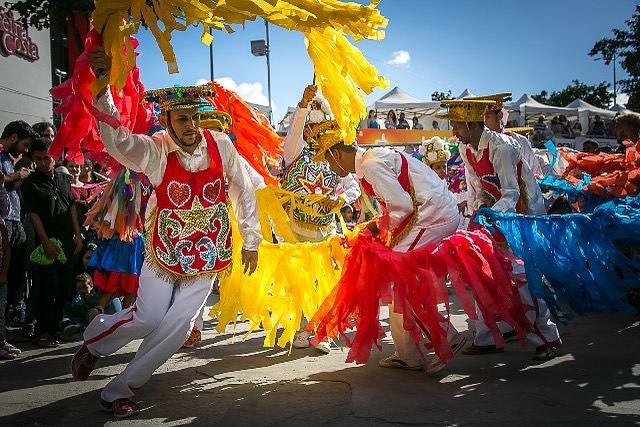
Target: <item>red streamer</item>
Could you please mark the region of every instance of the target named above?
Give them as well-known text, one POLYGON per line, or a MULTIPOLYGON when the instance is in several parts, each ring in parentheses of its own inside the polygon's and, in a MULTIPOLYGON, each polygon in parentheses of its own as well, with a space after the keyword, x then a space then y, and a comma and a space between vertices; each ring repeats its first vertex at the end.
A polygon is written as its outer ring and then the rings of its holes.
POLYGON ((315 343, 342 335, 350 348, 346 362, 366 363, 373 345, 381 349, 380 339, 385 336, 379 320, 379 302, 390 303, 392 291, 395 311, 403 314, 403 324, 420 350, 422 338, 428 338, 430 343, 423 346, 428 350, 433 348, 440 359, 446 363, 453 355, 447 340, 447 331, 441 323, 449 318, 440 315, 438 305, 443 304, 448 308, 450 303, 445 279, 449 276, 465 312, 473 319, 478 319, 473 300, 475 300, 498 345, 505 343, 496 322, 505 320, 518 332, 521 342, 525 344, 525 335, 534 330, 526 315, 527 307, 523 305, 517 289, 524 284, 513 278, 510 260, 497 246, 486 230, 472 232, 460 231, 445 239, 438 246, 434 244, 404 253, 393 251, 366 232, 347 243, 352 248, 346 260, 340 281, 309 323, 307 331, 316 330, 315 343), (355 328, 355 335, 352 340, 345 334, 355 328))

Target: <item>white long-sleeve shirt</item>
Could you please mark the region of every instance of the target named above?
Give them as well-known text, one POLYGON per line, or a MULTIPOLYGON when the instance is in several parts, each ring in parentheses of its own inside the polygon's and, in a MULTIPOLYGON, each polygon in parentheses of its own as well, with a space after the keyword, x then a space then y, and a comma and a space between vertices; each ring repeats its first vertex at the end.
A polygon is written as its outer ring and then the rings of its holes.
MULTIPOLYGON (((481 160, 485 150, 489 150, 489 159, 500 182, 501 198, 490 208, 499 212, 515 212, 517 203, 520 197, 520 190, 517 172, 517 166, 522 158, 520 145, 507 135, 491 131, 485 128, 480 139, 477 151, 470 147, 471 152, 475 160, 481 160)), ((469 196, 469 204, 474 212, 483 205, 489 206, 489 201, 482 187, 480 179, 474 170, 467 157, 467 146, 461 146, 459 152, 465 164, 465 171, 469 196)), ((534 215, 540 215, 545 213, 542 195, 538 184, 527 162, 522 162, 521 175, 527 194, 528 210, 527 214, 534 215)))
POLYGON ((522 158, 529 166, 533 173, 542 176, 543 174, 542 168, 539 160, 535 154, 531 145, 530 141, 524 136, 514 132, 509 132, 508 135, 518 143, 521 149, 522 158))
POLYGON ((365 179, 372 187, 377 198, 384 202, 389 213, 389 226, 392 230, 397 227, 414 212, 414 206, 410 194, 402 188, 398 180, 401 170, 402 161, 401 156, 406 157, 408 164, 410 181, 414 189, 416 200, 419 205, 418 212, 418 218, 414 226, 420 228, 428 228, 433 225, 447 223, 459 217, 457 206, 451 193, 443 180, 439 178, 433 170, 419 160, 388 148, 380 147, 367 150, 359 148, 357 152, 355 161, 356 175, 361 179, 365 179))
MULTIPOLYGON (((201 140, 192 155, 180 148, 166 131, 160 131, 151 136, 139 134, 132 134, 128 128, 122 126, 115 129, 101 121, 99 125, 102 141, 109 154, 125 167, 144 173, 155 188, 161 184, 166 169, 168 153, 175 152, 182 167, 191 172, 203 171, 210 167, 210 160, 207 149, 207 142, 200 129, 201 140)), ((211 132, 218 146, 223 165, 223 169, 240 232, 244 243, 243 247, 248 250, 257 250, 259 244, 262 240, 257 212, 257 205, 253 186, 239 155, 226 134, 218 132, 211 132)), ((114 104, 109 89, 104 95, 94 103, 97 109, 112 116, 119 118, 119 113, 114 104)), ((149 200, 147 212, 152 213, 156 206, 155 192, 149 200)), ((151 219, 153 215, 148 214, 146 218, 151 219)), ((146 226, 153 226, 148 222, 146 226)))
POLYGON ((301 108, 300 106, 296 106, 296 108, 292 114, 290 121, 290 126, 286 135, 283 141, 284 159, 284 166, 287 167, 300 156, 306 143, 303 138, 303 131, 306 117, 309 111, 309 108, 301 108))

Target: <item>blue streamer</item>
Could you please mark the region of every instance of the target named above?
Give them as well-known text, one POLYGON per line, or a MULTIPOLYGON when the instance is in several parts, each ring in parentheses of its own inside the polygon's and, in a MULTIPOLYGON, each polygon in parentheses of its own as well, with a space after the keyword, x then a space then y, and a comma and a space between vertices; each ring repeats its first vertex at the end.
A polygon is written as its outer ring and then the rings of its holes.
POLYGON ((620 246, 640 249, 640 196, 633 198, 613 200, 596 207, 593 213, 538 216, 528 216, 512 213, 505 214, 486 209, 479 211, 479 222, 489 222, 501 231, 515 255, 524 260, 529 289, 533 297, 544 299, 557 320, 561 304, 568 304, 576 313, 619 311, 634 315, 635 309, 626 302, 625 289, 640 287, 640 262, 627 257, 619 250, 620 246))

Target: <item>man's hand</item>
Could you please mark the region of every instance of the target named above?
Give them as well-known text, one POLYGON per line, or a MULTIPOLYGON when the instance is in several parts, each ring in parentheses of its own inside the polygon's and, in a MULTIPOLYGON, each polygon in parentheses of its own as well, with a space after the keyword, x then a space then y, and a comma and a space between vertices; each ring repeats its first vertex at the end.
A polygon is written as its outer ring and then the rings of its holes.
POLYGON ((253 251, 247 250, 243 248, 241 252, 242 258, 242 264, 244 267, 243 273, 249 275, 253 274, 257 267, 258 257, 258 251, 253 251))
POLYGON ((463 201, 458 204, 457 205, 458 209, 461 214, 465 214, 464 213, 467 207, 467 200, 463 201))
POLYGON ((50 240, 44 243, 43 242, 43 247, 45 255, 48 259, 53 260, 57 259, 58 255, 60 254, 61 250, 57 245, 50 240))
POLYGON ((315 97, 317 90, 317 86, 313 85, 308 85, 305 89, 303 93, 303 96, 299 104, 300 109, 301 108, 307 108, 311 100, 315 97))
POLYGON ((20 181, 25 179, 30 175, 31 171, 26 168, 22 167, 17 171, 13 174, 15 178, 14 177, 14 181, 20 181))
POLYGON ((74 243, 75 245, 74 250, 74 254, 77 254, 81 252, 83 248, 83 241, 81 236, 79 235, 78 235, 74 237, 74 243))
POLYGON ((376 238, 379 236, 380 232, 379 228, 378 227, 378 223, 373 221, 369 223, 366 228, 368 229, 374 238, 376 238))
POLYGON ((89 60, 90 66, 93 72, 97 78, 103 78, 108 71, 110 70, 111 66, 111 60, 107 54, 103 46, 97 46, 89 55, 89 60))

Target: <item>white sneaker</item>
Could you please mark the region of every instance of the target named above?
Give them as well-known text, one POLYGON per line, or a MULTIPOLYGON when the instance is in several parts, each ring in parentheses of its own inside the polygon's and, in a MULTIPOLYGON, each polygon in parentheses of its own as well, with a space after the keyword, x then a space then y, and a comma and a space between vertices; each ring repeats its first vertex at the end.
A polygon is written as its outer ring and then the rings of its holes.
POLYGON ((306 331, 300 331, 295 334, 294 340, 292 344, 293 348, 299 349, 308 348, 310 344, 309 341, 309 337, 306 331))
POLYGON ((329 354, 331 350, 330 344, 329 343, 325 341, 326 342, 321 342, 316 345, 315 348, 324 354, 329 354))
POLYGON ((7 352, 12 353, 17 355, 21 353, 21 350, 6 341, 4 341, 4 345, 3 347, 7 352))

